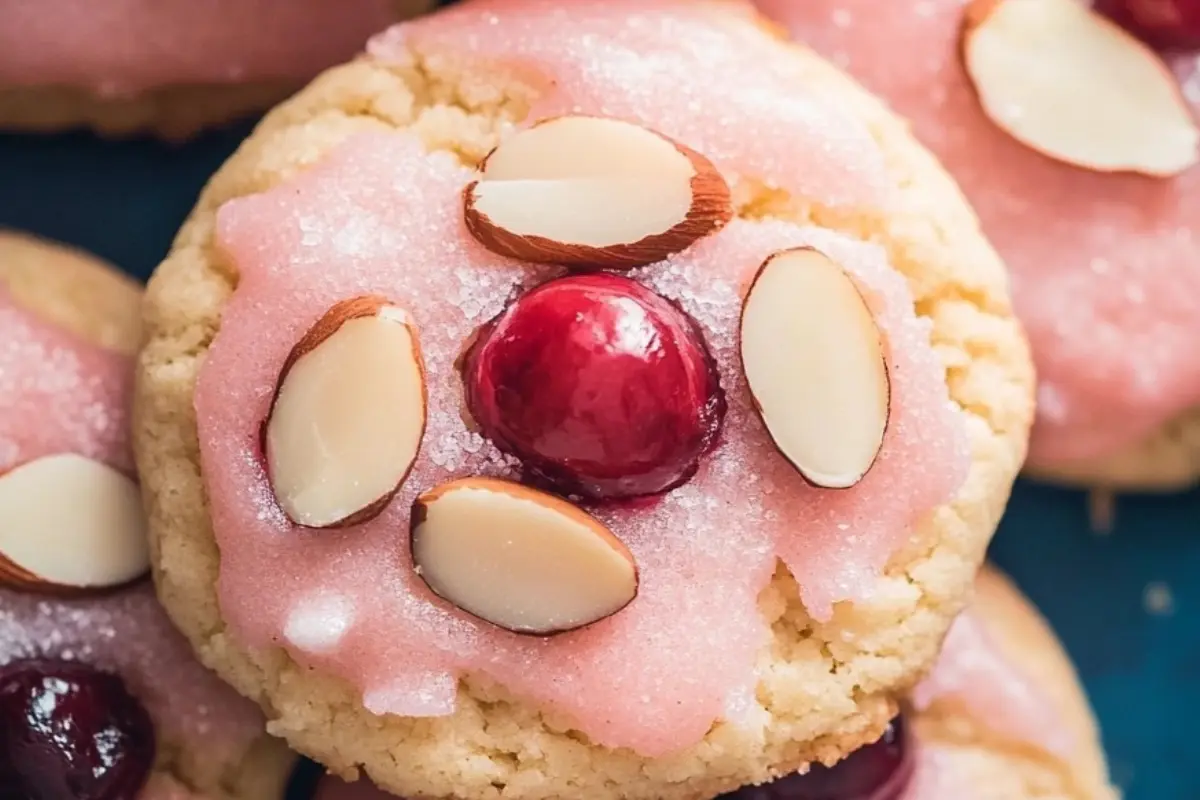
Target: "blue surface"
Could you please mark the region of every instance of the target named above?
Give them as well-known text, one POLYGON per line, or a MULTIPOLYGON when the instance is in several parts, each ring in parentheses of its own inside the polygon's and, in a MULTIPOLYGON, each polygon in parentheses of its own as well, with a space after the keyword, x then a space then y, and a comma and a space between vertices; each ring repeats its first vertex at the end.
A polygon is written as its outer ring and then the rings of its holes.
MULTIPOLYGON (((994 559, 1020 583, 1056 626, 1077 663, 1101 720, 1115 777, 1131 800, 1200 800, 1200 740, 1192 732, 1200 707, 1200 580, 1200 492, 1164 498, 1121 498, 1114 531, 1103 537, 1090 532, 1083 494, 1020 484, 993 549, 994 559), (1174 605, 1170 613, 1149 614, 1143 601, 1148 584, 1169 586, 1174 605)), ((83 135, 45 138, 0 137, 0 227, 22 228, 88 248, 144 278, 158 263, 208 175, 222 162, 245 133, 244 129, 209 136, 183 147, 146 142, 104 143, 83 135)))

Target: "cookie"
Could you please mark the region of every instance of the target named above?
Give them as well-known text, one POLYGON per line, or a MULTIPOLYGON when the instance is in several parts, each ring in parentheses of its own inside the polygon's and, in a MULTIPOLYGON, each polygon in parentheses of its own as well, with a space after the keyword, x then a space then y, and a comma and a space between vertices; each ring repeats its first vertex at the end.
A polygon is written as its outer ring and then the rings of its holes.
POLYGON ((1032 372, 1001 266, 950 180, 881 105, 820 58, 775 38, 744 3, 594 2, 477 2, 458 5, 377 36, 365 57, 330 72, 272 113, 213 179, 150 284, 138 384, 136 451, 148 498, 159 596, 206 663, 267 710, 271 731, 347 778, 361 766, 379 785, 402 795, 472 798, 703 798, 842 754, 877 737, 897 710, 894 698, 927 668, 966 596, 1020 464, 1032 411, 1032 372), (583 163, 597 182, 548 181, 547 194, 498 208, 476 169, 497 143, 484 169, 521 173, 527 152, 552 171, 583 163), (839 398, 773 380, 776 351, 815 371, 810 386, 841 387, 839 398), (838 340, 839 360, 822 359, 809 345, 838 340), (539 208, 524 227, 506 213, 539 208), (309 428, 308 414, 345 409, 309 428), (512 535, 512 549, 493 547, 501 530, 512 535), (812 420, 787 412, 812 402, 812 420), (812 277, 811 297, 791 283, 812 277))
POLYGON ((760 7, 807 44, 836 61, 910 120, 916 133, 958 181, 1013 275, 1015 305, 1030 337, 1039 378, 1038 407, 1027 470, 1032 476, 1062 483, 1126 490, 1172 490, 1194 485, 1200 476, 1200 367, 1191 348, 1200 332, 1200 267, 1196 263, 1196 219, 1200 214, 1200 93, 1200 40, 1162 57, 1078 2, 1056 0, 1042 9, 1024 0, 1009 5, 951 0, 888 3, 885 9, 870 0, 819 0, 805 3, 760 0, 760 7), (1082 119, 1088 132, 1058 141, 1056 124, 1045 128, 1054 141, 1038 139, 1037 120, 1050 113, 1082 119), (1098 75, 1085 59, 1099 54, 1130 80, 1063 83, 1047 76, 1098 75), (998 57, 1015 52, 1019 69, 1003 70, 997 82, 978 43, 995 42, 998 57), (1029 105, 1030 130, 1004 117, 1006 91, 1016 93, 1008 108, 1029 105), (1132 121, 1128 132, 1097 121, 1095 113, 1132 121), (1104 50, 1060 47, 1057 42, 1097 42, 1104 50), (1176 160, 1169 163, 1139 162, 1139 153, 1176 160), (1059 112, 1073 97, 1081 111, 1059 112), (903 54, 906 69, 894 68, 897 54, 903 54))
MULTIPOLYGON (((782 800, 817 797, 827 800, 861 800, 865 798, 904 800, 956 800, 967 797, 995 800, 1115 800, 1095 721, 1073 668, 1050 627, 1007 578, 987 568, 978 579, 975 604, 957 620, 932 675, 917 687, 902 716, 896 718, 880 741, 861 748, 831 767, 815 766, 806 773, 787 776, 772 783, 723 795, 718 800, 782 800)), ((384 800, 391 797, 364 781, 348 784, 327 775, 319 783, 313 800, 384 800)))
POLYGON ((285 4, 266 0, 211 0, 199 3, 188 0, 55 0, 41 3, 6 3, 0 16, 0 129, 41 132, 86 127, 107 135, 150 133, 173 139, 188 137, 205 128, 249 116, 278 103, 323 69, 352 57, 372 34, 394 22, 430 9, 433 0, 302 0, 285 4))
POLYGON ((132 355, 138 344, 140 286, 87 254, 17 234, 0 232, 0 320, 6 343, 0 362, 6 411, 0 432, 0 709, 7 738, 0 764, 0 781, 23 796, 52 796, 85 790, 88 796, 223 800, 279 800, 294 759, 279 742, 266 736, 261 712, 198 663, 157 602, 148 577, 149 556, 128 438, 128 404, 132 380, 132 355), (52 745, 22 728, 33 707, 44 704, 50 690, 56 699, 42 731, 57 732, 52 745), (105 753, 95 751, 92 739, 108 742, 105 753))

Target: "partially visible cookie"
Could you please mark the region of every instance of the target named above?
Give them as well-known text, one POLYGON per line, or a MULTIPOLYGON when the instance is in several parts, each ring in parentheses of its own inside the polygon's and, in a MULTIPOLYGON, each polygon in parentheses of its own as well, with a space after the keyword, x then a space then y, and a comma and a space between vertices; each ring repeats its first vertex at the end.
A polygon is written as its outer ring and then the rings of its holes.
MULTIPOLYGON (((903 716, 896 719, 882 740, 858 750, 833 767, 813 766, 809 772, 721 796, 719 800, 992 800, 1115 800, 1118 794, 1110 784, 1095 720, 1070 661, 1047 623, 1006 577, 987 567, 978 577, 976 600, 952 630, 944 652, 932 675, 917 688, 903 716)), ((387 800, 390 796, 364 781, 348 784, 328 775, 321 780, 313 800, 387 800)))
POLYGON ((1200 363, 1193 350, 1200 333, 1200 268, 1196 259, 1200 190, 1200 48, 1184 19, 1151 3, 1106 3, 1072 0, 894 0, 756 0, 760 8, 802 41, 841 65, 912 122, 913 130, 959 183, 1014 277, 1014 303, 1029 335, 1039 379, 1038 408, 1025 472, 1048 481, 1114 490, 1160 491, 1183 489, 1200 483, 1200 363), (1108 118, 1132 121, 1119 137, 1108 118), (1121 82, 1102 79, 1103 68, 1123 75, 1121 82), (1124 31, 1090 5, 1116 15, 1124 31), (1136 37, 1170 47, 1157 52, 1136 37), (1060 122, 1078 119, 1078 129, 1060 122))
POLYGON ((198 663, 157 602, 147 577, 150 555, 127 436, 133 352, 138 344, 140 288, 135 282, 88 254, 16 233, 0 232, 0 391, 5 411, 0 421, 0 731, 0 784, 22 797, 63 796, 63 781, 90 797, 128 796, 145 781, 139 800, 280 800, 294 758, 279 742, 265 735, 262 714, 198 663), (37 717, 42 726, 26 728, 37 717))
POLYGON ((109 135, 151 133, 172 139, 185 138, 205 128, 248 116, 280 101, 320 71, 357 53, 370 35, 394 22, 428 10, 434 0, 203 0, 47 0, 35 3, 0 4, 0 129, 46 131, 85 127, 109 135))

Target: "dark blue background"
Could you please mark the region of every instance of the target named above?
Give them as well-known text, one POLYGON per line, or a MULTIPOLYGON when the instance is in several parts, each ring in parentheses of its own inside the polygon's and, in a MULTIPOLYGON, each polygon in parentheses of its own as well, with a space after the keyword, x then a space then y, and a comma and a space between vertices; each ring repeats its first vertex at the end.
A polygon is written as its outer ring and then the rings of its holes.
MULTIPOLYGON (((1090 532, 1083 494, 1020 484, 993 549, 994 559, 1014 576, 1056 626, 1078 664, 1103 725, 1114 776, 1131 800, 1200 800, 1200 746, 1193 730, 1200 707, 1200 582, 1192 579, 1200 574, 1200 492, 1161 498, 1120 498, 1114 531, 1102 537, 1090 532), (1168 613, 1149 614, 1143 600, 1150 584, 1164 584, 1173 594, 1173 609, 1168 613)), ((104 143, 83 135, 44 138, 0 137, 0 226, 24 229, 83 246, 145 278, 158 263, 204 182, 244 136, 246 128, 209 136, 183 147, 146 142, 104 143)))

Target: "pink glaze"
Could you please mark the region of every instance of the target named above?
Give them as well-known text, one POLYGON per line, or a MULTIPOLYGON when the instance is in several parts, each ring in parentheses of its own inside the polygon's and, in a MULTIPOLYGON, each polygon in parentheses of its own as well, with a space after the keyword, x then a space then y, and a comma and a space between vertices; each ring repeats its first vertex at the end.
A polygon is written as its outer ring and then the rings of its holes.
POLYGON ((765 40, 747 4, 744 24, 730 24, 729 12, 740 9, 737 4, 721 4, 722 21, 715 25, 709 4, 685 0, 519 0, 478 0, 408 24, 396 26, 372 39, 367 50, 379 59, 406 62, 411 52, 484 70, 506 69, 544 86, 545 94, 530 114, 532 120, 582 111, 644 123, 697 148, 728 172, 759 179, 829 205, 880 205, 890 192, 880 152, 863 123, 839 110, 840 98, 805 87, 804 69, 785 46, 764 46, 765 40))
MULTIPOLYGON (((115 594, 71 600, 0 590, 0 665, 24 657, 59 657, 84 661, 119 673, 147 708, 158 728, 170 737, 211 753, 213 758, 235 758, 264 728, 257 708, 228 689, 192 658, 190 647, 165 617, 147 583, 115 594)), ((5 335, 0 350, 0 396, 6 400, 0 417, 0 474, 44 455, 69 452, 85 455, 133 474, 133 466, 127 434, 132 367, 130 358, 93 345, 15 305, 6 291, 0 289, 0 329, 5 335)), ((152 794, 154 800, 169 800, 180 795, 152 794)))
POLYGON ((105 94, 131 94, 171 84, 232 83, 263 80, 306 80, 324 68, 351 58, 371 34, 387 26, 397 17, 391 0, 5 0, 0 1, 0 84, 80 86, 105 94))
POLYGON ((963 755, 952 748, 935 744, 915 743, 915 764, 912 779, 899 800, 962 800, 979 797, 979 776, 972 771, 970 762, 964 760, 963 755))
POLYGON ((931 674, 913 690, 912 703, 919 712, 941 699, 953 699, 964 704, 972 715, 986 722, 989 728, 1022 741, 1034 743, 1053 753, 1069 755, 1074 745, 1073 737, 1052 699, 1046 696, 1041 686, 1013 664, 987 630, 984 621, 975 613, 968 611, 960 615, 950 630, 938 660, 931 674))
MULTIPOLYGON (((318 166, 270 192, 230 202, 219 212, 217 241, 237 265, 241 277, 202 371, 195 396, 206 485, 222 560, 219 587, 223 612, 238 636, 252 645, 282 644, 301 662, 350 679, 371 711, 417 716, 449 714, 454 709, 457 678, 482 673, 543 706, 560 712, 597 742, 656 755, 689 745, 753 689, 753 660, 767 633, 755 605, 780 556, 796 574, 811 613, 827 619, 835 602, 868 597, 888 556, 907 539, 915 519, 954 494, 968 464, 963 423, 949 402, 941 366, 928 343, 928 324, 915 318, 906 284, 877 248, 787 223, 737 223, 678 257, 634 274, 693 313, 706 332, 731 402, 722 443, 692 481, 648 507, 607 507, 598 513, 636 553, 642 576, 639 598, 628 610, 587 630, 544 640, 517 636, 472 620, 433 597, 411 571, 407 542, 409 506, 417 492, 466 475, 516 475, 515 465, 463 424, 461 380, 453 362, 474 329, 500 311, 511 294, 554 273, 489 254, 465 232, 460 193, 472 174, 447 154, 425 155, 414 138, 395 134, 361 137, 341 147, 318 166), (349 530, 313 532, 292 528, 274 502, 256 441, 282 361, 303 332, 334 302, 365 292, 380 292, 410 309, 419 325, 431 408, 422 453, 405 485, 381 517, 349 530), (750 408, 734 344, 742 291, 758 265, 775 250, 805 244, 818 244, 854 272, 886 332, 893 374, 893 416, 883 454, 866 480, 850 491, 814 491, 779 457, 750 408)), ((548 13, 564 55, 544 61, 569 106, 661 122, 702 152, 715 147, 725 164, 756 163, 766 179, 821 175, 841 151, 823 136, 855 129, 829 123, 787 86, 762 78, 764 62, 737 54, 750 46, 771 65, 760 43, 710 25, 700 4, 607 2, 573 4, 569 15, 545 11, 545 3, 507 3, 502 37, 491 4, 472 5, 390 34, 375 49, 412 34, 425 41, 457 36, 466 50, 481 45, 485 29, 492 47, 526 47, 548 13), (761 80, 756 130, 781 131, 788 158, 768 140, 733 132, 726 107, 734 88, 761 80), (652 93, 654 79, 633 56, 645 56, 673 81, 652 93)), ((863 172, 880 181, 873 148, 839 171, 844 185, 863 172)))
MULTIPOLYGON (((1050 160, 1011 139, 984 116, 958 56, 959 28, 964 0, 758 0, 762 9, 790 27, 797 36, 844 67, 913 121, 916 133, 941 159, 971 199, 988 233, 1012 270, 1016 305, 1031 337, 1040 379, 1038 415, 1030 460, 1044 464, 1102 456, 1143 438, 1167 420, 1200 401, 1200 361, 1194 355, 1200 325, 1200 166, 1172 179, 1094 173, 1050 160)), ((1191 101, 1200 113, 1200 56, 1178 57, 1172 61, 1191 101)))
POLYGON ((755 602, 781 557, 796 575, 811 613, 827 619, 835 602, 868 597, 889 555, 908 538, 915 519, 951 496, 964 478, 968 461, 962 420, 948 400, 942 368, 928 343, 929 325, 915 317, 906 283, 887 263, 881 250, 826 231, 782 223, 736 222, 673 260, 633 273, 689 311, 704 328, 730 402, 722 442, 691 481, 650 506, 606 507, 596 512, 630 547, 642 568, 639 598, 628 610, 585 631, 544 639, 517 636, 473 620, 433 597, 411 570, 407 542, 409 507, 417 492, 466 475, 517 475, 513 464, 462 422, 462 383, 453 361, 474 329, 500 311, 512 293, 552 274, 489 254, 465 232, 460 193, 472 174, 446 154, 425 155, 415 139, 398 134, 362 136, 344 145, 315 167, 272 191, 228 203, 218 214, 218 243, 237 264, 240 277, 202 371, 195 396, 204 471, 221 558, 220 601, 233 630, 251 645, 284 644, 301 662, 341 675, 362 690, 366 707, 380 714, 439 715, 453 711, 458 676, 482 672, 521 695, 562 712, 597 742, 657 755, 700 739, 730 701, 752 689, 754 656, 766 633, 755 602), (335 301, 366 292, 383 293, 410 309, 419 327, 428 382, 429 418, 422 452, 406 484, 380 517, 351 529, 312 532, 291 527, 273 499, 256 441, 280 367, 299 336, 335 301), (819 246, 854 273, 886 334, 893 381, 892 419, 882 455, 868 477, 851 491, 819 491, 807 486, 775 450, 750 406, 735 348, 741 294, 759 264, 775 250, 807 244, 819 246), (327 644, 306 651, 295 642, 327 644))
POLYGON ((98 460, 132 475, 134 471, 132 455, 127 436, 132 373, 132 360, 94 345, 16 305, 7 291, 0 287, 0 331, 5 332, 0 348, 0 396, 5 399, 0 421, 0 474, 40 457, 60 453, 76 453, 98 460))

